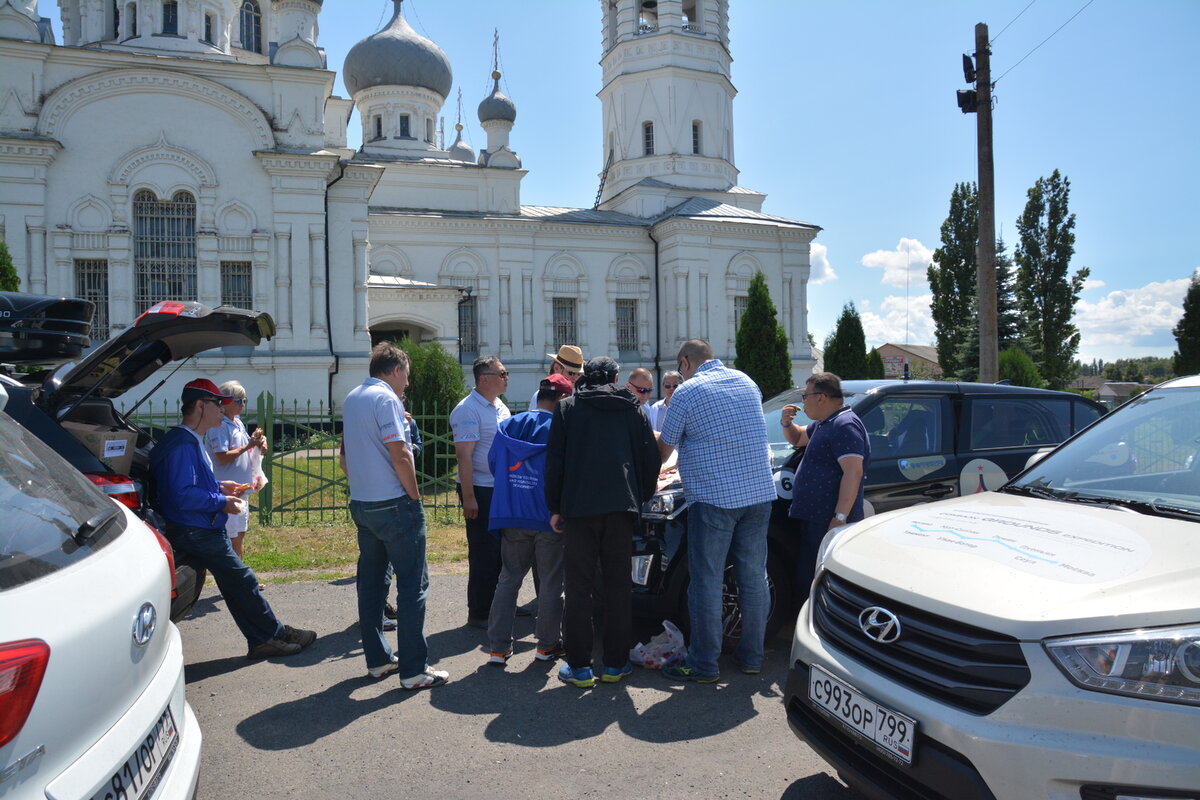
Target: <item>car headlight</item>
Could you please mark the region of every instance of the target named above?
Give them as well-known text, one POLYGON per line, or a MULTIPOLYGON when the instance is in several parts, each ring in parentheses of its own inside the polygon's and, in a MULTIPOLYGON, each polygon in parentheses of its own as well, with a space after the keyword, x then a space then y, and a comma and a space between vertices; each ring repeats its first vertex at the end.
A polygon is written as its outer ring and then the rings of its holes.
POLYGON ((646 502, 643 508, 643 516, 658 518, 672 519, 686 507, 683 490, 679 489, 659 492, 646 502))
POLYGON ((1047 652, 1072 682, 1085 689, 1154 700, 1200 706, 1200 625, 1133 631, 1101 635, 1050 640, 1044 643, 1047 652))

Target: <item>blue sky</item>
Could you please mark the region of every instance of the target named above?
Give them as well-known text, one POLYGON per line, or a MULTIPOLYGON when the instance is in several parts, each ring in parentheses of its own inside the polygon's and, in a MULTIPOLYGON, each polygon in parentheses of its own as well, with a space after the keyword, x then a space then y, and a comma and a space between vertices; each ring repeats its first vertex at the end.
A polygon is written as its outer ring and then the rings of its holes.
MULTIPOLYGON (((736 161, 742 185, 768 194, 764 211, 823 226, 814 247, 809 330, 823 342, 845 302, 853 301, 861 312, 869 343, 933 344, 925 271, 956 182, 976 179, 975 116, 961 114, 954 101, 962 81, 961 54, 974 50, 974 25, 985 21, 992 39, 997 228, 1013 252, 1016 222, 1033 182, 1059 168, 1071 181, 1070 209, 1077 214, 1075 268, 1089 266, 1092 274, 1077 310, 1083 360, 1170 354, 1187 280, 1199 266, 1196 186, 1200 175, 1197 70, 1192 52, 1200 27, 1200 2, 1182 0, 939 0, 803 2, 796 0, 731 0, 736 161), (1082 12, 1022 63, 1016 64, 1086 4, 1082 12)), ((474 110, 489 91, 493 29, 499 29, 503 88, 519 107, 511 142, 529 172, 521 185, 524 204, 591 207, 602 167, 600 125, 601 4, 593 0, 406 0, 405 15, 416 30, 441 45, 453 65, 456 91, 462 89, 466 140, 477 150, 486 140, 474 110)), ((350 47, 390 19, 392 0, 326 0, 319 33, 331 69, 338 71, 350 47)), ((457 104, 452 96, 443 111, 451 139, 457 104)), ((357 114, 349 126, 352 145, 359 143, 357 114)), ((42 0, 43 15, 58 19, 54 4, 42 0)), ((339 75, 334 92, 347 97, 339 75)))

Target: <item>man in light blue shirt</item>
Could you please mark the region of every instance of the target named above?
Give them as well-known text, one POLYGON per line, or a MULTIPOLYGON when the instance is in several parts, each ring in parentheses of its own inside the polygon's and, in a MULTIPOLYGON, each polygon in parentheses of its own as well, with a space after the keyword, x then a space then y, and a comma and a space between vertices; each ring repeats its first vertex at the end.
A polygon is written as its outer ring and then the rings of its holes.
POLYGON ((344 426, 341 465, 350 483, 350 512, 356 526, 360 554, 357 586, 359 623, 369 676, 378 678, 398 671, 402 689, 415 690, 440 686, 448 680, 448 672, 431 669, 427 662, 428 650, 423 628, 428 587, 425 518, 400 398, 408 384, 409 358, 390 342, 381 342, 372 349, 369 365, 370 377, 347 395, 343 407, 344 426), (396 576, 397 651, 393 653, 384 636, 383 619, 387 568, 390 564, 396 576))
POLYGON ((661 442, 678 450, 679 469, 689 507, 688 521, 689 605, 691 632, 687 660, 683 666, 665 668, 662 673, 670 679, 711 683, 719 679, 718 657, 722 646, 722 600, 724 568, 728 557, 732 559, 742 619, 741 637, 734 655, 742 672, 757 675, 763 663, 765 632, 770 600, 766 577, 767 533, 771 504, 775 495, 760 389, 746 374, 723 365, 707 342, 698 339, 685 342, 678 352, 678 367, 683 379, 661 421, 661 442))

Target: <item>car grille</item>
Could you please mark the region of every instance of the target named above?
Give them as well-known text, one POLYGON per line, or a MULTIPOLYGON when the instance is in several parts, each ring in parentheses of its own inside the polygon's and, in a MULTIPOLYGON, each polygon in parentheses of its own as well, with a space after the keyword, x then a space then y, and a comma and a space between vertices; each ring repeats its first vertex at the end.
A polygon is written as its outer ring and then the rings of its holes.
POLYGON ((813 616, 815 628, 824 641, 911 689, 964 711, 981 715, 993 712, 1028 683, 1030 674, 1017 640, 922 611, 861 588, 826 571, 820 579, 815 596, 813 616), (859 628, 859 613, 872 606, 881 606, 900 618, 902 635, 894 642, 884 645, 868 638, 859 628))

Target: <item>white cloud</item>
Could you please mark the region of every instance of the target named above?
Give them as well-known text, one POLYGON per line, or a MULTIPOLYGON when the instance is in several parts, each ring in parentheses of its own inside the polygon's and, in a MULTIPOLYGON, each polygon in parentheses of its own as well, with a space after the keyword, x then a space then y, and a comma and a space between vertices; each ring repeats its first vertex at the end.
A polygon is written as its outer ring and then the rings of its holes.
POLYGON ((810 249, 810 262, 811 268, 809 280, 809 284, 822 284, 832 280, 836 280, 837 276, 828 259, 827 249, 825 245, 813 242, 810 249))
POLYGON ((1102 288, 1106 286, 1106 282, 1098 279, 1090 278, 1085 280, 1082 289, 1085 291, 1102 288))
POLYGON ((866 268, 883 268, 882 284, 900 288, 908 286, 922 292, 927 288, 926 275, 927 267, 931 263, 933 251, 925 246, 917 239, 901 238, 895 250, 890 251, 880 250, 864 255, 860 261, 866 268))
POLYGON ((1153 282, 1139 288, 1112 291, 1095 303, 1081 299, 1077 304, 1074 322, 1081 332, 1081 350, 1104 345, 1134 345, 1132 338, 1168 335, 1182 315, 1182 302, 1191 278, 1184 278, 1165 282, 1153 282))
POLYGON ((934 344, 934 326, 930 310, 932 294, 908 297, 906 310, 906 298, 902 296, 886 296, 879 305, 879 313, 868 311, 859 312, 868 349, 886 343, 934 344))

